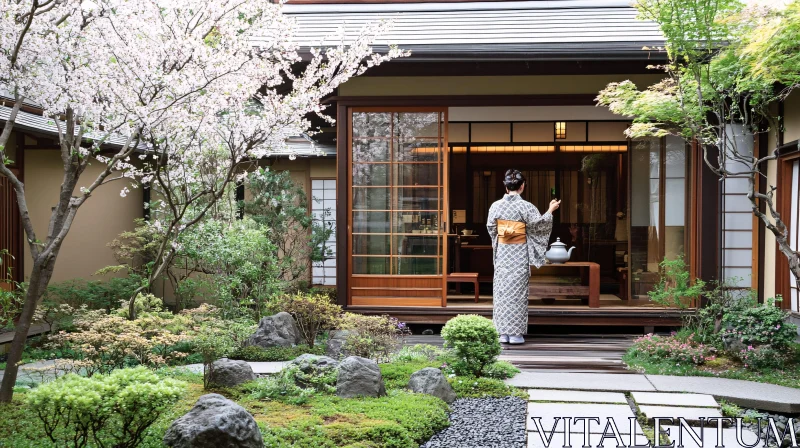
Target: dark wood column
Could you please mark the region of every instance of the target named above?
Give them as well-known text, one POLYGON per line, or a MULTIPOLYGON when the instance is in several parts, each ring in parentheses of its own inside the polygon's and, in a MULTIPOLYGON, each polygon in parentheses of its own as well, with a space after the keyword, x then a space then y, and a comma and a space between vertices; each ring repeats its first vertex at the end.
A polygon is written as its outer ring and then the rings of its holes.
POLYGON ((336 273, 337 303, 342 306, 346 306, 348 301, 348 272, 349 256, 347 248, 348 230, 351 223, 348 215, 349 205, 347 172, 350 157, 348 145, 348 130, 349 126, 348 107, 338 103, 337 108, 336 126, 337 170, 337 182, 336 186, 337 194, 336 221, 336 250, 337 254, 336 273))
MULTIPOLYGON (((697 269, 697 277, 705 281, 718 280, 721 274, 719 271, 720 261, 721 224, 720 205, 721 198, 719 177, 706 166, 703 156, 703 149, 695 145, 696 149, 694 156, 697 183, 695 201, 697 201, 697 244, 696 251, 698 264, 697 269)), ((717 160, 717 148, 708 148, 708 160, 717 160)))

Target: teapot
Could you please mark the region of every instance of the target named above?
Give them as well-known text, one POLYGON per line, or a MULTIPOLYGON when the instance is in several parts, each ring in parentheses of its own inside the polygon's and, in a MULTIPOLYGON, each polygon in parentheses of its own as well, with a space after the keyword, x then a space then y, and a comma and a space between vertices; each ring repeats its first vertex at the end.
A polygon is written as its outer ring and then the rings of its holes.
POLYGON ((560 238, 557 238, 557 241, 551 244, 550 248, 545 254, 548 261, 553 264, 562 264, 570 260, 571 253, 575 248, 573 245, 567 252, 566 245, 560 241, 560 238))

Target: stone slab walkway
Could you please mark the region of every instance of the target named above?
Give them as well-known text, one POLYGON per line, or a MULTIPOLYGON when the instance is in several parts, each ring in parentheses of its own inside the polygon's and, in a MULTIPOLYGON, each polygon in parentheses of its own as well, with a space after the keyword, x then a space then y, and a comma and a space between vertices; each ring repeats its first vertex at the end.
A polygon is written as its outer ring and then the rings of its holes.
POLYGON ((674 393, 633 392, 632 392, 631 395, 637 405, 643 405, 677 406, 700 407, 716 407, 719 405, 712 396, 704 394, 682 393, 678 394, 674 393))
POLYGON ((791 414, 800 413, 800 389, 741 380, 707 377, 685 377, 654 375, 645 375, 648 380, 658 391, 671 392, 689 392, 710 394, 718 398, 735 403, 741 406, 791 414))
MULTIPOLYGON (((527 426, 529 432, 539 432, 534 419, 539 418, 543 430, 547 433, 551 432, 554 427, 556 432, 564 433, 565 417, 575 418, 580 417, 598 418, 600 422, 590 421, 589 428, 589 433, 602 434, 609 419, 614 421, 620 433, 625 434, 631 434, 630 423, 633 418, 635 433, 641 433, 641 427, 635 419, 635 415, 629 405, 582 403, 530 403, 528 407, 528 421, 527 426)), ((570 433, 584 433, 584 421, 573 421, 569 428, 570 433)))
MULTIPOLYGON (((665 393, 632 391, 628 396, 620 392, 602 392, 568 389, 528 389, 529 397, 527 424, 527 448, 544 448, 550 446, 582 446, 587 433, 589 446, 599 446, 601 442, 606 446, 639 444, 647 445, 648 441, 637 418, 641 414, 652 424, 652 418, 658 417, 678 419, 683 417, 689 425, 700 422, 705 418, 722 417, 717 401, 712 396, 703 394, 665 393), (640 404, 644 402, 656 404, 640 404)), ((696 448, 698 444, 691 444, 675 426, 669 433, 670 440, 682 439, 684 447, 696 448)), ((693 427, 682 429, 705 437, 716 442, 716 432, 693 427)), ((737 447, 735 430, 723 432, 726 446, 737 447)), ((755 433, 744 433, 745 442, 755 441, 755 433)), ((603 387, 619 387, 617 383, 603 387)))
MULTIPOLYGON (((716 427, 704 427, 701 432, 700 428, 692 428, 697 436, 701 438, 702 445, 697 443, 686 429, 682 431, 676 426, 666 426, 662 428, 668 431, 668 437, 671 442, 674 442, 676 447, 680 444, 687 448, 705 448, 717 446, 717 431, 716 427)), ((723 443, 726 448, 743 448, 743 445, 737 444, 737 436, 735 428, 723 428, 722 435, 723 439, 723 443)), ((753 432, 744 428, 742 431, 742 440, 747 447, 759 441, 753 448, 762 448, 764 445, 763 440, 759 440, 757 435, 753 432)))
POLYGON ((596 391, 657 391, 644 375, 628 374, 606 374, 551 372, 522 372, 511 379, 506 380, 506 384, 523 388, 535 388, 596 391))
POLYGON ((800 413, 800 389, 748 381, 709 377, 670 376, 633 374, 611 374, 531 372, 523 372, 506 381, 507 384, 528 389, 562 389, 567 390, 633 392, 683 392, 704 394, 735 403, 741 406, 789 414, 800 413))
POLYGON ((638 405, 640 412, 649 419, 657 417, 662 417, 675 419, 682 418, 691 423, 699 422, 703 419, 718 417, 723 417, 717 408, 688 407, 668 406, 646 405, 638 405))
POLYGON ((555 402, 570 402, 593 403, 622 404, 627 404, 627 401, 623 393, 613 392, 597 392, 587 391, 565 390, 529 389, 529 399, 532 401, 555 402))

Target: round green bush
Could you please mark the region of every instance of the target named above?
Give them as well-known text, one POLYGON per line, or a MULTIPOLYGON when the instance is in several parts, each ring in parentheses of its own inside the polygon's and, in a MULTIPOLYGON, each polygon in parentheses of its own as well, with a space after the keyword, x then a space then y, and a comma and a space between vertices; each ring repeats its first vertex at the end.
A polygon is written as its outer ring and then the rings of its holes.
POLYGON ((116 370, 107 375, 95 375, 89 378, 71 374, 40 386, 27 393, 24 399, 38 417, 45 433, 53 446, 66 447, 85 447, 95 440, 101 446, 128 448, 140 446, 148 428, 177 401, 181 398, 187 387, 187 383, 171 378, 164 378, 140 365, 136 368, 116 370))
POLYGON ((441 332, 445 347, 453 350, 454 358, 452 368, 457 375, 467 375, 477 377, 481 377, 486 367, 495 362, 501 351, 498 334, 491 320, 477 315, 460 315, 448 321, 441 332))

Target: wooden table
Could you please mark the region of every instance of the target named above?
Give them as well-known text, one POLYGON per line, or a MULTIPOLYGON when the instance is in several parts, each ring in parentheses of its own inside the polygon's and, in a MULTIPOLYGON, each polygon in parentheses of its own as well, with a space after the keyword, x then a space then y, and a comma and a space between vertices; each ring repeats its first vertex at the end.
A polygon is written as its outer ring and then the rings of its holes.
POLYGON ((600 264, 591 262, 569 262, 562 264, 547 264, 542 267, 561 269, 566 268, 581 268, 582 285, 578 285, 551 283, 530 282, 529 287, 530 294, 535 296, 547 298, 555 296, 588 296, 588 303, 590 308, 598 308, 600 304, 600 264))
MULTIPOLYGON (((473 283, 474 287, 474 302, 477 303, 479 302, 479 273, 469 273, 455 272, 447 275, 447 282, 462 283, 462 282, 473 283)), ((460 289, 456 292, 460 293, 460 289)))

